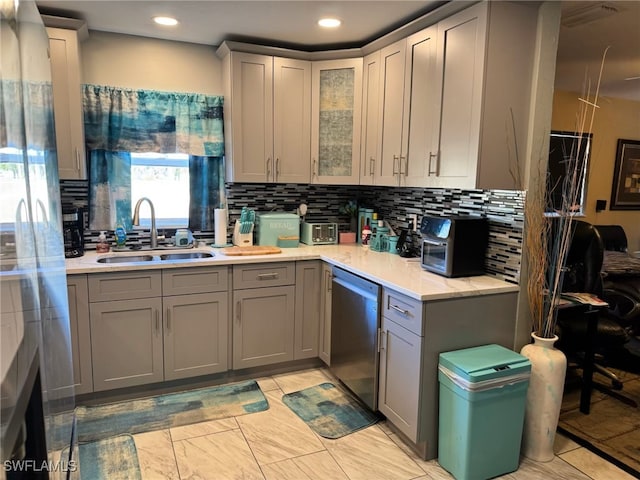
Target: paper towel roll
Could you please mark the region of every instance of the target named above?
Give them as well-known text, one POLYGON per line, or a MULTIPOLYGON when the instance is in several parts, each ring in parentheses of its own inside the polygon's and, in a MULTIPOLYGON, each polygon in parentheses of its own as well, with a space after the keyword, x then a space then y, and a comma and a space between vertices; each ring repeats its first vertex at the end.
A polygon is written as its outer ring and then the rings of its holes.
POLYGON ((214 241, 216 245, 227 245, 227 226, 228 222, 227 217, 227 209, 214 209, 214 228, 215 236, 214 241))

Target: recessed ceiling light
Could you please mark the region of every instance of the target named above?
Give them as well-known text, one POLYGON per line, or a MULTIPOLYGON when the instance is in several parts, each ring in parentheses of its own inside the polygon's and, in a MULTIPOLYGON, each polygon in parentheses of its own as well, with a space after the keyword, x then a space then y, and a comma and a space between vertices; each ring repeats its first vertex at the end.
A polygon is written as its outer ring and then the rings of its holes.
POLYGON ((160 25, 167 26, 174 26, 178 24, 178 22, 175 18, 162 16, 155 16, 157 17, 153 17, 154 22, 160 25))
POLYGON ((336 18, 323 18, 318 21, 318 25, 322 27, 329 28, 335 28, 341 25, 341 20, 340 20, 336 18))

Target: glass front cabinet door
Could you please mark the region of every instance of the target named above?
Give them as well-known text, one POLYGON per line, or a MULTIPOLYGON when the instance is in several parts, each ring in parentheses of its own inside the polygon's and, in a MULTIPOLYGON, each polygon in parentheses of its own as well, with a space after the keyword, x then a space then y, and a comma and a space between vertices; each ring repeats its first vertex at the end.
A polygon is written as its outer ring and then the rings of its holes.
POLYGON ((359 184, 360 137, 361 123, 362 58, 336 60, 313 62, 312 71, 312 142, 311 148, 312 156, 312 184, 359 184))

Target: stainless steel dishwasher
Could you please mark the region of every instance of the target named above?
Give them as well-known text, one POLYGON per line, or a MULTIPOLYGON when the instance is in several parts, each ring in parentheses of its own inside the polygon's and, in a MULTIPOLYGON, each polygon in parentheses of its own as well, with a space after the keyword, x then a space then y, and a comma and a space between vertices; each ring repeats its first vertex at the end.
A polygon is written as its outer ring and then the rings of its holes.
POLYGON ((373 410, 377 410, 378 372, 379 367, 378 340, 380 321, 380 305, 381 287, 375 283, 341 269, 333 268, 331 320, 331 354, 330 371, 363 402, 373 410))

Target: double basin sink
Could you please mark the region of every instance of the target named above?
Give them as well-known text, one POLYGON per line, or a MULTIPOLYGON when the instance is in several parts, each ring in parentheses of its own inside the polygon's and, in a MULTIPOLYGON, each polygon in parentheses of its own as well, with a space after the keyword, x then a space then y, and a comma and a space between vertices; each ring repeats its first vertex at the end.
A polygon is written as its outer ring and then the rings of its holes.
POLYGON ((145 254, 133 255, 113 255, 101 257, 97 259, 97 263, 105 263, 109 264, 118 263, 148 262, 159 261, 181 260, 204 259, 214 257, 214 253, 211 252, 195 251, 189 252, 179 252, 165 253, 158 255, 145 254))

